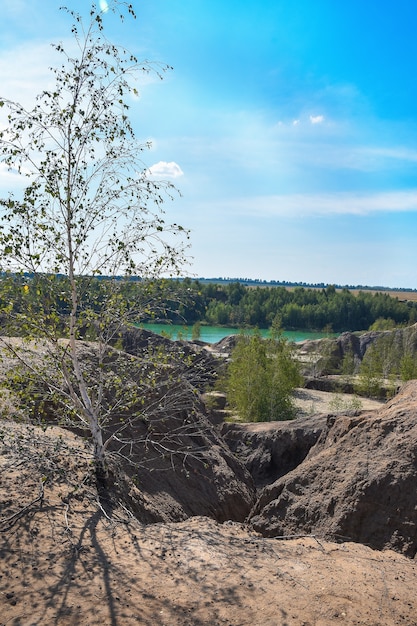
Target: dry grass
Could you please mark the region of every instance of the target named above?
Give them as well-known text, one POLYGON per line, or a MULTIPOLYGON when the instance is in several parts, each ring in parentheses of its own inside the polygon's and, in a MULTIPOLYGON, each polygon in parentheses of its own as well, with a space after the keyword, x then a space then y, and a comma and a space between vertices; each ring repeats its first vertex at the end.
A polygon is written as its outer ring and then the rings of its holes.
MULTIPOLYGON (((378 293, 385 294, 389 296, 397 299, 401 301, 417 301, 417 291, 383 290, 356 290, 352 289, 354 290, 349 290, 352 294, 357 295, 361 292, 365 291, 374 294, 378 293)), ((341 291, 340 289, 336 291, 341 291)))
MULTIPOLYGON (((417 301, 417 291, 388 290, 380 289, 349 289, 349 292, 354 295, 358 295, 359 293, 363 293, 378 294, 376 293, 384 294, 397 299, 401 301, 417 301)), ((306 287, 306 289, 316 290, 316 289, 321 291, 323 287, 306 287)), ((286 289, 289 291, 293 291, 300 287, 287 287, 286 289)), ((337 288, 336 291, 339 292, 343 291, 343 288, 337 288)))

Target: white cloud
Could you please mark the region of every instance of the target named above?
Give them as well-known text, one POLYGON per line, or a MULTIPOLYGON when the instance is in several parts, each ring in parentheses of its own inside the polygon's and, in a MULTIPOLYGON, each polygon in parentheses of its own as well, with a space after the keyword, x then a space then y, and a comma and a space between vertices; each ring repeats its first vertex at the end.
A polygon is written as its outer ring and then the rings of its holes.
POLYGON ((33 106, 35 97, 41 90, 53 85, 54 78, 49 68, 57 57, 57 53, 53 49, 50 44, 30 42, 7 51, 3 51, 0 55, 1 96, 20 103, 24 106, 33 106))
POLYGON ((19 189, 24 187, 24 185, 28 183, 28 179, 23 176, 13 169, 8 168, 4 163, 0 163, 0 193, 3 194, 19 190, 19 189))
POLYGON ((172 178, 177 178, 183 176, 183 172, 178 164, 174 162, 159 161, 159 162, 151 166, 148 171, 150 175, 155 177, 172 178))
POLYGON ((324 117, 323 115, 318 115, 316 116, 310 115, 309 119, 310 119, 311 124, 319 124, 323 123, 325 118, 324 117))
POLYGON ((254 216, 303 217, 345 215, 355 215, 362 216, 371 214, 393 212, 417 212, 417 188, 406 191, 398 191, 374 193, 362 193, 339 192, 324 194, 295 194, 262 196, 247 198, 237 198, 226 203, 219 209, 254 216))
POLYGON ((310 125, 318 125, 323 124, 326 120, 325 115, 309 115, 308 118, 305 114, 301 113, 300 117, 286 120, 288 121, 279 120, 275 125, 274 128, 279 129, 283 129, 293 127, 301 126, 305 129, 310 125))
POLYGON ((0 163, 0 182, 5 181, 16 180, 20 178, 19 174, 15 173, 14 171, 9 169, 4 163, 0 163))

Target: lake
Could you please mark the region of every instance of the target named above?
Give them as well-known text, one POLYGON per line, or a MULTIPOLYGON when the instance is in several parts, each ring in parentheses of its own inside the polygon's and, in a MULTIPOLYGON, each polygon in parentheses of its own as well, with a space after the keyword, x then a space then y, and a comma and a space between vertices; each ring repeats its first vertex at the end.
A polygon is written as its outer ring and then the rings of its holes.
MULTIPOLYGON (((192 327, 180 325, 143 323, 139 325, 140 327, 158 334, 168 336, 172 339, 181 338, 185 340, 191 340, 192 336, 192 327)), ((202 325, 199 340, 209 343, 215 343, 227 336, 235 334, 239 334, 240 330, 232 327, 206 326, 202 325)), ((334 334, 304 331, 283 331, 283 336, 287 338, 289 341, 296 342, 302 341, 308 339, 318 339, 331 336, 338 336, 334 334)), ((269 330, 262 329, 258 332, 264 337, 269 337, 269 330)), ((251 329, 246 332, 253 333, 257 331, 251 329)))

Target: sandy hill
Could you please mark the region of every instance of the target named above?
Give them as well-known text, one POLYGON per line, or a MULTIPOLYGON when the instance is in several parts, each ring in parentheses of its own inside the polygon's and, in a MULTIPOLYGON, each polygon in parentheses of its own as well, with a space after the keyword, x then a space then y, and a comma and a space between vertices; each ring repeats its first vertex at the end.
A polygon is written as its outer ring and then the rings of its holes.
MULTIPOLYGON (((148 458, 149 468, 141 467, 135 481, 127 466, 111 465, 108 483, 98 487, 91 466, 89 441, 57 426, 42 427, 4 418, 0 420, 0 625, 4 626, 79 625, 142 626, 326 626, 330 624, 417 626, 416 569, 417 380, 406 384, 392 400, 378 408, 345 415, 310 415, 291 422, 214 427, 198 398, 191 412, 174 415, 175 423, 195 417, 199 434, 185 443, 199 453, 176 465, 174 454, 168 459, 148 458)), ((135 455, 144 454, 144 438, 139 436, 135 455)))

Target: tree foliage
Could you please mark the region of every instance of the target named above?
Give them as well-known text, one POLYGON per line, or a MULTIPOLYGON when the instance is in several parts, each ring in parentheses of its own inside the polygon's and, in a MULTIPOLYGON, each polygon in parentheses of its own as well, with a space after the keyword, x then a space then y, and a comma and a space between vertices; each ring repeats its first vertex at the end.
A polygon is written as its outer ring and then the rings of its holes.
POLYGON ((394 331, 382 332, 366 351, 360 365, 357 379, 355 385, 357 392, 363 395, 374 397, 389 396, 393 395, 399 383, 417 378, 417 329, 410 328, 408 333, 399 333, 394 331))
POLYGON ((234 283, 223 284, 186 279, 178 283, 178 291, 182 304, 177 315, 171 315, 170 320, 191 325, 198 321, 209 324, 242 327, 270 328, 277 319, 281 327, 287 330, 310 330, 336 332, 367 330, 376 320, 378 329, 401 325, 414 324, 417 320, 417 302, 404 302, 386 293, 375 293, 368 291, 362 291, 356 294, 347 289, 337 290, 332 286, 321 289, 311 289, 299 287, 290 290, 282 286, 272 286, 255 287, 234 283))
POLYGON ((228 401, 230 405, 236 408, 241 418, 245 421, 268 421, 292 419, 295 415, 292 394, 294 388, 302 384, 302 379, 297 361, 294 359, 293 350, 290 343, 281 336, 266 340, 261 338, 259 334, 251 335, 242 334, 239 338, 231 356, 231 362, 228 367, 227 388, 228 401))
MULTIPOLYGON (((142 160, 142 152, 150 146, 138 142, 129 117, 130 98, 136 96, 135 78, 141 73, 162 73, 167 68, 139 63, 134 55, 107 40, 104 27, 111 14, 122 19, 136 17, 130 4, 113 0, 109 5, 111 12, 106 18, 94 2, 86 22, 80 14, 65 8, 72 21, 73 46, 68 51, 61 43, 53 46, 63 62, 53 69, 54 87, 39 94, 31 110, 7 98, 0 98, 0 106, 8 110, 7 127, 0 132, 0 157, 9 169, 20 174, 25 183, 22 193, 13 192, 0 200, 1 212, 0 252, 2 276, 3 315, 21 336, 45 340, 43 346, 53 361, 55 376, 45 376, 43 382, 66 411, 73 414, 92 433, 97 467, 104 471, 106 443, 103 439, 103 425, 112 411, 105 398, 113 397, 116 409, 120 404, 119 393, 107 393, 108 375, 93 376, 80 358, 76 341, 90 329, 96 340, 98 372, 104 371, 109 356, 108 347, 122 325, 150 311, 150 301, 145 298, 147 281, 165 274, 175 275, 184 260, 184 229, 180 226, 166 221, 163 202, 172 197, 173 187, 168 183, 154 181, 142 160), (140 302, 126 298, 126 283, 121 277, 141 276, 142 296, 140 302), (21 281, 18 302, 6 298, 21 281), (94 278, 102 275, 107 277, 105 290, 94 278)), ((32 359, 30 367, 33 372, 36 366, 32 359)), ((132 406, 137 406, 136 394, 132 406)))

